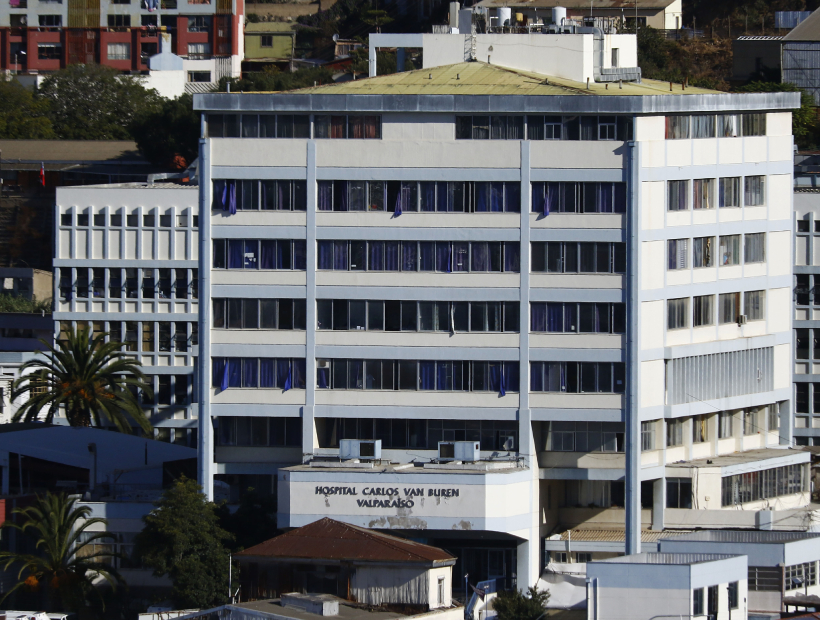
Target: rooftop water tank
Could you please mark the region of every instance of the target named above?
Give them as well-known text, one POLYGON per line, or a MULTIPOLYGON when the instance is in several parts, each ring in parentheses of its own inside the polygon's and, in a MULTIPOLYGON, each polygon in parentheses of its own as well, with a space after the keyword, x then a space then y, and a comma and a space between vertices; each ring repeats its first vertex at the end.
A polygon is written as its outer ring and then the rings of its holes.
POLYGON ((501 7, 497 9, 498 24, 496 25, 501 26, 511 26, 512 12, 511 8, 507 7, 501 7))
POLYGON ((560 26, 566 18, 566 7, 557 6, 552 9, 552 22, 555 24, 560 26))

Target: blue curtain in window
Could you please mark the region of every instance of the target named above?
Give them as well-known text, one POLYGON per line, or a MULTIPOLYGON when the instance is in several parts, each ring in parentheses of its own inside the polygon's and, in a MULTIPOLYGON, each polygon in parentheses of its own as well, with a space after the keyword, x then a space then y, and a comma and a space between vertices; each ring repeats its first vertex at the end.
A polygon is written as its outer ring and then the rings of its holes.
POLYGON ((402 214, 403 202, 402 197, 403 199, 403 192, 401 188, 397 194, 396 201, 394 207, 394 212, 393 217, 398 217, 402 214))
POLYGON ((368 251, 369 255, 368 260, 368 270, 375 271, 380 271, 384 270, 384 246, 383 242, 368 242, 368 251))
POLYGON ((504 386, 506 391, 518 392, 520 387, 520 374, 519 369, 520 367, 518 362, 504 362, 503 375, 504 386))
POLYGON ((473 242, 471 245, 472 256, 471 265, 471 271, 485 272, 490 270, 488 246, 486 242, 473 242))
POLYGON ((228 240, 228 269, 242 269, 244 262, 243 254, 244 244, 244 240, 228 240))
POLYGON ((440 362, 437 365, 437 390, 441 391, 444 390, 448 390, 452 387, 448 379, 448 366, 452 366, 448 363, 440 362))
POLYGON ((417 271, 417 246, 416 242, 402 242, 402 271, 417 271))
POLYGON ((221 388, 223 382, 225 367, 225 358, 212 358, 212 387, 221 388))
POLYGON ((426 212, 435 212, 436 182, 421 182, 421 211, 426 212))
POLYGON ((271 270, 276 268, 276 260, 277 242, 274 240, 261 240, 260 261, 260 268, 263 269, 271 270))
POLYGON ((333 243, 332 241, 318 241, 318 270, 328 270, 332 269, 333 243))
POLYGON ((318 184, 317 209, 320 211, 333 211, 333 183, 330 181, 319 181, 318 184))
POLYGON ((449 242, 438 242, 435 244, 436 250, 436 256, 435 271, 443 273, 450 273, 450 246, 449 242))
POLYGON ((546 304, 542 303, 533 303, 531 306, 531 331, 536 332, 547 332, 546 323, 547 311, 546 304))
POLYGON ((515 242, 509 242, 504 244, 505 255, 504 260, 504 271, 510 273, 518 273, 520 270, 520 245, 515 242))
MULTIPOLYGON (((297 270, 306 270, 306 240, 293 240, 293 268, 297 270)), ((280 241, 279 245, 281 245, 280 241)))
POLYGON ((534 392, 544 392, 543 377, 543 363, 537 362, 532 362, 530 368, 530 389, 534 392))
POLYGON ((399 271, 399 242, 389 242, 389 241, 385 243, 385 250, 384 271, 399 271))
POLYGON ((546 331, 551 332, 564 332, 564 324, 563 320, 564 316, 563 309, 563 304, 559 303, 548 303, 546 311, 546 323, 547 327, 546 331))
POLYGON ((475 212, 484 212, 488 211, 488 199, 487 195, 488 191, 488 183, 482 182, 477 182, 475 185, 476 196, 475 205, 475 212))
POLYGON ((421 242, 419 245, 419 271, 435 271, 435 243, 431 242, 421 242))
POLYGON ((502 389, 502 368, 500 363, 489 363, 490 377, 490 390, 493 391, 500 392, 502 389))
POLYGON ((490 212, 504 212, 504 207, 503 195, 504 191, 504 182, 490 182, 490 212))
POLYGON ((509 182, 504 184, 506 197, 505 198, 505 211, 508 212, 520 213, 520 183, 516 182, 509 182))
POLYGON ((329 384, 330 368, 317 368, 317 387, 325 389, 329 388, 329 384))
POLYGON ((214 209, 221 208, 224 210, 225 206, 225 201, 227 197, 226 190, 226 182, 223 180, 213 180, 213 189, 212 204, 214 209))
POLYGON ((243 387, 250 387, 254 388, 258 387, 258 360, 255 358, 245 358, 243 361, 243 372, 242 383, 243 387))
POLYGON ((244 269, 257 269, 258 265, 257 261, 258 241, 256 240, 245 240, 244 257, 244 269))
POLYGON ((286 390, 290 388, 290 364, 288 359, 276 359, 277 366, 276 387, 286 390))
POLYGON ((235 388, 241 387, 241 358, 228 358, 228 387, 235 388))
POLYGON ((424 361, 419 363, 419 370, 420 374, 419 379, 419 389, 424 390, 435 390, 435 362, 431 361, 424 361))
POLYGON ((545 192, 543 212, 545 216, 549 215, 551 211, 559 211, 559 189, 560 187, 558 183, 545 183, 545 192))
POLYGON ((613 203, 613 187, 612 183, 599 183, 598 200, 598 212, 603 213, 610 213, 614 212, 613 203))
POLYGON ((439 182, 437 185, 437 211, 444 212, 452 210, 452 206, 449 205, 448 194, 448 182, 439 182))
POLYGON ((305 389, 306 385, 306 361, 303 357, 302 359, 294 359, 292 362, 292 374, 293 376, 292 387, 298 389, 305 389))
POLYGON ((363 376, 363 360, 351 360, 348 362, 349 378, 348 389, 364 389, 363 376))
POLYGON ((275 360, 271 358, 264 358, 260 360, 260 388, 271 388, 275 387, 274 374, 274 368, 275 360))
POLYGON ((531 194, 532 212, 537 213, 542 213, 545 215, 549 215, 549 209, 546 204, 545 197, 545 183, 535 182, 532 185, 531 194))
POLYGON ((227 181, 228 189, 228 210, 231 215, 236 214, 237 209, 236 190, 236 181, 227 181))
POLYGON ((616 183, 614 193, 614 212, 619 213, 626 213, 626 183, 616 183))
POLYGON ((347 271, 348 267, 348 246, 347 242, 340 242, 336 241, 333 246, 333 270, 347 271))

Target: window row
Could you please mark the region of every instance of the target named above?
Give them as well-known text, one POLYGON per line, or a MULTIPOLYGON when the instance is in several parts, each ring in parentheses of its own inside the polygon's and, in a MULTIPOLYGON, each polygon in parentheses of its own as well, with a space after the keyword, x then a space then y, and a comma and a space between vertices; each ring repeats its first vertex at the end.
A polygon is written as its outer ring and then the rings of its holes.
POLYGON ((73 273, 71 267, 61 267, 59 271, 59 293, 62 300, 69 301, 73 298, 84 299, 89 297, 118 299, 122 298, 135 299, 198 299, 198 269, 172 269, 168 268, 152 269, 130 268, 120 269, 90 268, 76 268, 73 273))
POLYGON ((382 440, 382 449, 416 449, 437 450, 439 441, 478 441, 482 451, 518 451, 518 425, 517 421, 483 420, 434 420, 350 418, 316 418, 316 425, 319 447, 324 448, 338 448, 340 439, 382 440), (505 444, 513 447, 505 449, 505 444))
POLYGON ((286 270, 306 270, 306 240, 301 240, 213 239, 213 269, 286 270))
POLYGON ((526 120, 526 140, 632 140, 633 128, 632 116, 605 116, 515 115, 480 115, 464 116, 458 115, 456 119, 456 139, 525 140, 525 118, 526 120))
MULTIPOLYGON (((717 439, 727 439, 735 436, 735 430, 738 426, 744 436, 754 435, 768 430, 772 431, 779 428, 779 411, 777 406, 767 406, 737 411, 721 411, 717 413, 716 426, 717 439), (734 423, 736 416, 740 421, 738 425, 734 423)), ((704 443, 710 440, 709 423, 714 414, 702 414, 688 418, 692 424, 692 443, 704 443)), ((679 418, 666 421, 666 427, 665 446, 672 447, 684 445, 684 428, 687 418, 679 418)), ((646 421, 641 423, 641 451, 649 451, 661 448, 656 442, 656 428, 660 421, 646 421)))
POLYGON ((720 115, 708 114, 667 116, 665 124, 666 129, 665 138, 670 139, 705 138, 751 136, 766 136, 766 113, 745 113, 743 114, 724 114, 720 115))
MULTIPOLYGON (((693 590, 693 617, 705 615, 709 618, 717 618, 719 613, 719 585, 714 585, 707 588, 701 587, 693 590)), ((728 584, 727 588, 728 594, 728 605, 730 610, 738 608, 739 594, 738 582, 735 581, 728 584)))
POLYGON ((317 387, 323 389, 346 390, 383 390, 497 392, 503 396, 507 391, 519 392, 519 362, 452 361, 381 360, 326 359, 317 361, 317 387))
POLYGON ((172 405, 187 406, 192 402, 192 395, 194 375, 158 375, 154 378, 150 376, 146 377, 147 383, 152 386, 153 394, 149 394, 141 389, 137 395, 140 404, 146 407, 155 406, 168 406, 172 405))
POLYGON ((771 469, 721 477, 721 503, 723 507, 733 506, 745 503, 809 491, 808 478, 805 474, 805 467, 801 464, 796 464, 771 469))
MULTIPOLYGON (((167 213, 158 215, 152 214, 142 214, 142 228, 152 228, 158 225, 162 228, 174 228, 173 214, 167 213)), ((106 213, 96 213, 92 216, 88 213, 76 213, 76 227, 88 227, 91 221, 94 227, 106 227, 106 213)), ((123 213, 110 213, 108 217, 108 227, 123 227, 123 213)), ((125 213, 125 227, 134 228, 139 227, 139 213, 125 213)), ((74 212, 60 213, 60 226, 69 227, 73 224, 74 212)), ((176 214, 176 228, 187 228, 189 220, 188 214, 176 214)), ((198 228, 199 216, 193 214, 192 219, 193 228, 198 228)))
MULTIPOLYGON (((108 333, 108 342, 120 342, 125 344, 124 350, 131 352, 190 352, 193 347, 198 345, 198 322, 163 322, 109 321, 107 330, 105 321, 92 321, 87 324, 77 323, 77 330, 91 328, 91 336, 108 333)), ((71 331, 71 321, 59 321, 60 331, 56 340, 66 342, 71 331)))
POLYGON ((306 303, 304 299, 263 299, 213 298, 213 306, 212 327, 218 329, 253 329, 306 330, 306 303))
POLYGON ((381 139, 381 115, 313 115, 313 132, 311 132, 311 115, 269 114, 208 114, 208 136, 212 138, 299 138, 334 139, 381 139))
POLYGON ((214 419, 218 427, 217 431, 217 446, 226 446, 287 447, 301 447, 302 441, 302 419, 295 417, 291 418, 277 417, 220 416, 214 419))
POLYGON ((520 182, 478 182, 456 181, 451 182, 383 181, 338 181, 319 181, 317 185, 318 195, 317 207, 319 211, 391 211, 398 215, 405 211, 416 212, 520 212, 520 182))
POLYGON ((531 186, 532 194, 532 212, 541 213, 546 216, 553 213, 626 213, 626 183, 596 182, 532 182, 531 186))
POLYGON ((548 451, 579 452, 624 452, 624 424, 616 422, 591 422, 553 421, 546 423, 547 427, 546 440, 542 449, 548 451))
POLYGON ((817 578, 816 561, 803 563, 784 567, 785 590, 797 590, 804 589, 809 586, 815 586, 817 583, 817 578))
POLYGON ((807 274, 795 274, 795 287, 794 294, 797 306, 820 305, 820 275, 814 276, 807 274))
POLYGON ((621 303, 531 302, 530 332, 563 333, 610 333, 621 334, 626 332, 626 305, 621 303))
POLYGON ((717 297, 717 307, 715 303, 715 295, 694 296, 691 300, 692 309, 690 314, 690 298, 669 299, 667 303, 667 326, 668 330, 689 328, 691 319, 691 327, 697 327, 714 325, 716 320, 715 312, 717 308, 717 324, 723 324, 736 323, 741 324, 746 321, 752 321, 765 320, 765 291, 748 291, 743 293, 743 307, 741 312, 741 292, 720 294, 717 297))
POLYGON ((795 355, 796 359, 803 360, 813 359, 820 360, 820 329, 814 329, 813 339, 811 330, 801 328, 794 330, 795 338, 795 355), (813 355, 810 354, 813 350, 813 355))
POLYGON ((626 273, 626 244, 617 242, 613 243, 603 242, 596 243, 590 242, 567 242, 551 241, 549 242, 532 242, 531 270, 535 273, 539 272, 554 273, 626 273))
MULTIPOLYGON (((797 220, 796 227, 796 232, 801 233, 811 233, 810 224, 810 220, 802 220, 797 220)), ((820 219, 814 221, 814 233, 820 233, 820 219)))
POLYGON ((741 177, 725 177, 717 179, 694 179, 690 184, 690 180, 671 180, 667 182, 667 211, 699 210, 712 209, 716 206, 724 208, 761 206, 765 204, 765 176, 761 175, 743 177, 743 192, 741 196, 741 177), (692 198, 690 205, 690 193, 692 198))
POLYGON ((624 363, 584 362, 530 362, 530 392, 600 393, 623 393, 625 388, 625 367, 624 363))
POLYGON ((795 388, 795 412, 799 414, 804 414, 811 413, 820 414, 820 383, 813 383, 801 382, 794 384, 795 388), (811 398, 810 395, 810 385, 811 387, 811 398))
POLYGON ((306 211, 307 199, 307 190, 306 181, 300 180, 224 180, 213 180, 212 208, 234 213, 239 210, 306 211))
POLYGON ((214 357, 212 361, 212 387, 218 388, 223 391, 232 388, 278 388, 286 391, 290 389, 305 389, 306 366, 304 358, 285 359, 279 358, 230 358, 214 357))
MULTIPOLYGON (((715 263, 714 251, 715 247, 715 237, 701 237, 692 239, 670 239, 667 243, 667 266, 668 270, 690 269, 690 244, 691 246, 691 266, 695 268, 714 267, 715 263)), ((719 266, 729 266, 741 264, 741 244, 743 248, 743 263, 749 264, 765 262, 766 258, 765 245, 766 233, 752 233, 744 235, 721 235, 718 239, 717 247, 718 253, 717 262, 719 266)))
POLYGON ((436 332, 519 332, 519 302, 463 302, 405 301, 325 300, 317 300, 317 330, 346 330, 436 332))
POLYGON ((518 273, 520 268, 520 244, 516 242, 460 242, 374 241, 318 241, 317 269, 321 270, 344 271, 414 271, 447 273, 456 272, 505 272, 518 273))

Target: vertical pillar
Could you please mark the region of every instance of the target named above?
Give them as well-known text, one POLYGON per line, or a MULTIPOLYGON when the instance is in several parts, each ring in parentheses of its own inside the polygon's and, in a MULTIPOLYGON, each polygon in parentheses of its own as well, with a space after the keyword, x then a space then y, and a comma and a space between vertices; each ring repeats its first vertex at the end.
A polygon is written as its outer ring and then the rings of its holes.
POLYGON ((315 349, 316 343, 316 230, 317 191, 316 170, 316 141, 310 140, 307 145, 306 177, 307 197, 306 228, 306 344, 306 381, 305 404, 302 416, 302 448, 303 456, 312 455, 314 451, 315 421, 314 411, 315 405, 316 369, 315 349))
POLYGON ((377 63, 376 58, 377 48, 371 44, 368 51, 369 57, 369 77, 375 77, 377 74, 377 63))
POLYGON ((627 315, 628 319, 625 358, 626 374, 625 407, 624 411, 625 423, 625 462, 625 551, 626 555, 640 553, 641 512, 640 489, 640 451, 639 388, 639 268, 640 185, 639 173, 640 151, 640 144, 634 140, 628 143, 629 155, 627 166, 628 201, 627 208, 627 262, 626 291, 627 315))
MULTIPOLYGON (((210 411, 211 381, 210 324, 211 293, 210 289, 211 247, 211 186, 210 141, 204 137, 200 138, 199 156, 199 279, 199 353, 198 376, 199 390, 198 435, 198 481, 209 500, 213 500, 214 451, 213 428, 210 411)), ((201 125, 201 136, 205 135, 205 116, 203 113, 201 125)))
POLYGON ((397 72, 404 72, 405 68, 406 50, 405 48, 399 47, 397 50, 397 72))
POLYGON ((664 530, 664 514, 666 499, 666 491, 665 478, 661 478, 653 481, 653 495, 652 530, 664 530))

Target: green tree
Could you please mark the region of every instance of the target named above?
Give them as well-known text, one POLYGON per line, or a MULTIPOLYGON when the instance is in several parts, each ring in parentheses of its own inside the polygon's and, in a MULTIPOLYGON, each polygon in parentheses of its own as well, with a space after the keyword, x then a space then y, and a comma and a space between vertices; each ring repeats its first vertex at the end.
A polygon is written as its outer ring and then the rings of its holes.
POLYGON ((245 78, 238 80, 222 77, 218 83, 217 90, 224 93, 227 89, 227 84, 231 83, 231 92, 270 92, 291 90, 314 86, 314 84, 322 84, 333 83, 333 74, 329 69, 322 67, 303 68, 291 73, 281 72, 272 70, 252 73, 245 78))
POLYGON ((812 148, 817 142, 817 137, 818 128, 813 97, 807 92, 790 83, 756 81, 736 88, 736 92, 752 93, 757 92, 799 92, 801 96, 801 107, 792 111, 792 127, 795 142, 800 149, 812 148))
POLYGON ((547 611, 546 605, 550 597, 549 591, 539 591, 534 587, 529 587, 526 594, 521 591, 500 592, 493 602, 493 607, 497 613, 498 620, 536 620, 547 611))
POLYGON ((44 496, 37 496, 34 505, 13 510, 12 514, 20 516, 21 523, 7 521, 2 528, 13 528, 34 539, 35 554, 0 551, 0 563, 4 563, 4 571, 15 565, 21 565, 17 575, 18 582, 2 599, 17 591, 37 593, 41 607, 50 611, 79 610, 93 593, 100 595, 93 582, 101 577, 113 588, 125 582, 110 564, 111 551, 97 551, 94 545, 110 543, 110 535, 103 531, 92 531, 93 526, 107 523, 104 518, 90 518, 91 510, 88 506, 76 507, 76 498, 68 498, 64 495, 48 493, 44 496))
POLYGON ((371 9, 363 12, 362 17, 362 21, 366 24, 372 27, 375 27, 377 33, 381 33, 381 27, 388 24, 392 23, 394 20, 387 11, 378 9, 371 9))
POLYGON ((49 116, 49 101, 35 99, 33 92, 26 88, 16 79, 6 80, 0 76, 0 139, 52 139, 56 138, 49 116))
POLYGON ((36 96, 50 104, 49 117, 58 138, 69 140, 132 140, 131 128, 134 121, 144 113, 159 108, 162 98, 153 90, 146 90, 136 77, 123 75, 115 69, 95 64, 73 64, 48 76, 41 85, 36 96))
POLYGON ((193 110, 193 97, 189 94, 184 94, 175 100, 164 100, 157 108, 149 108, 133 122, 132 131, 139 150, 152 164, 163 167, 184 168, 198 157, 198 144, 200 133, 200 115, 193 110))
POLYGON ((65 340, 58 341, 56 347, 42 340, 48 349, 39 356, 21 365, 21 376, 12 383, 11 400, 26 398, 12 418, 13 422, 39 420, 45 409, 44 421, 50 423, 61 406, 65 409, 67 420, 71 426, 102 426, 107 420, 120 432, 128 433, 132 431, 130 420, 136 422, 146 433, 153 430, 135 396, 139 389, 152 396, 151 388, 145 381, 145 376, 138 361, 121 350, 123 344, 115 341, 104 343, 106 334, 99 334, 90 339, 88 331, 71 329, 65 340))
POLYGON ((195 481, 183 477, 165 492, 153 511, 143 518, 145 526, 135 539, 135 555, 154 570, 154 576, 168 576, 173 583, 172 597, 176 605, 182 608, 206 608, 226 603, 228 598, 230 553, 226 546, 231 540, 231 535, 220 527, 214 504, 208 501, 195 481))
POLYGON ((232 513, 225 504, 220 505, 217 510, 220 520, 221 526, 233 536, 234 542, 232 547, 234 551, 239 551, 250 547, 272 538, 278 534, 276 516, 277 509, 275 498, 271 496, 263 496, 254 488, 248 487, 242 495, 238 509, 232 513))

